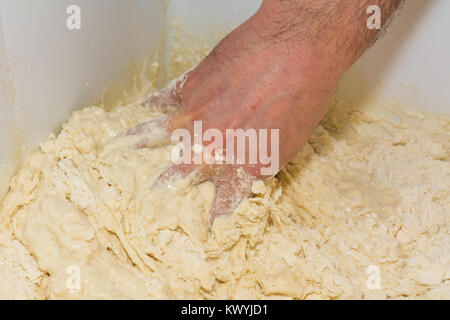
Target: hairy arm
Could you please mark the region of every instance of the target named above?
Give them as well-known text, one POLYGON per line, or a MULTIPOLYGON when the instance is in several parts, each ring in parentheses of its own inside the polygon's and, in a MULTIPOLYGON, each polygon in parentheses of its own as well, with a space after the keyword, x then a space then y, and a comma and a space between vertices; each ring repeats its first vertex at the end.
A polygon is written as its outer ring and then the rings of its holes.
POLYGON ((332 52, 342 57, 346 65, 353 64, 374 40, 379 30, 367 28, 368 15, 367 8, 372 5, 379 6, 381 15, 381 24, 385 25, 390 16, 400 4, 402 0, 265 0, 257 14, 258 19, 267 34, 269 41, 275 41, 279 43, 297 43, 303 45, 308 44, 316 51, 329 54, 332 52))
MULTIPOLYGON (((295 72, 297 66, 298 72, 304 74, 305 70, 301 67, 306 64, 310 65, 321 64, 324 75, 328 77, 334 75, 333 80, 335 80, 353 64, 375 40, 380 30, 367 28, 367 22, 370 16, 366 11, 369 6, 375 5, 380 8, 381 18, 381 24, 384 28, 392 14, 399 6, 403 0, 264 0, 260 8, 255 15, 233 32, 243 40, 240 45, 244 47, 239 53, 242 57, 242 51, 247 50, 249 55, 255 55, 256 50, 272 51, 283 56, 283 60, 286 67, 295 72), (252 35, 245 39, 245 35, 252 35)), ((233 55, 236 50, 237 44, 232 45, 226 41, 234 38, 229 36, 214 50, 213 55, 219 56, 233 55), (233 52, 227 52, 227 48, 233 48, 233 52)), ((314 68, 316 72, 321 68, 314 68)))

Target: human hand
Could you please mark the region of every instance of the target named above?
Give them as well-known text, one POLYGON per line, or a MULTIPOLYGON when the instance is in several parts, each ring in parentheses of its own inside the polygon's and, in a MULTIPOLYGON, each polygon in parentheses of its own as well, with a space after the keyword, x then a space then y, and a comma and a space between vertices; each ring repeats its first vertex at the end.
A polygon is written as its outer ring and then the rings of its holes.
POLYGON ((307 141, 315 127, 327 111, 334 94, 338 79, 360 54, 354 52, 352 57, 344 50, 330 53, 328 38, 332 36, 325 34, 322 38, 300 37, 292 40, 290 28, 276 35, 274 31, 283 29, 276 20, 267 19, 268 12, 275 16, 288 14, 277 10, 278 0, 269 0, 264 2, 260 11, 222 40, 207 58, 174 85, 165 89, 157 96, 152 97, 145 103, 162 108, 173 108, 175 111, 164 117, 129 130, 129 134, 142 136, 139 147, 156 147, 163 141, 169 141, 171 136, 182 128, 192 138, 197 134, 195 124, 201 123, 201 136, 211 130, 219 134, 195 141, 189 141, 188 161, 174 163, 157 179, 156 186, 163 186, 172 178, 190 177, 195 184, 209 179, 216 185, 216 195, 211 210, 211 222, 217 216, 232 213, 242 199, 250 195, 252 182, 273 175, 297 153, 307 141), (262 136, 258 136, 256 146, 243 141, 245 153, 243 158, 237 154, 238 146, 233 150, 228 149, 229 129, 260 133, 262 129, 267 130, 268 136, 264 146, 260 144, 262 136), (164 134, 155 135, 156 128, 162 128, 164 134), (203 153, 211 145, 215 146, 210 153, 203 153), (256 161, 251 159, 252 151, 257 153, 256 161), (222 162, 223 158, 234 160, 222 162))

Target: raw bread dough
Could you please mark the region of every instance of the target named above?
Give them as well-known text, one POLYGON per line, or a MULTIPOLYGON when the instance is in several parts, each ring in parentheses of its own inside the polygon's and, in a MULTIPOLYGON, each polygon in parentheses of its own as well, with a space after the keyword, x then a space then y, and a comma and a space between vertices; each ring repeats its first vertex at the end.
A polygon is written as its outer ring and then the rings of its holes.
POLYGON ((13 298, 18 299, 36 299, 41 297, 45 293, 40 289, 46 289, 42 286, 44 274, 40 271, 36 262, 30 255, 25 247, 17 240, 13 238, 10 233, 0 234, 0 300, 13 298))
POLYGON ((0 236, 0 298, 183 298, 194 299, 301 298, 450 298, 450 238, 448 225, 450 204, 450 118, 409 110, 393 103, 370 98, 356 105, 339 98, 326 117, 317 128, 306 147, 274 179, 253 184, 254 198, 243 201, 233 216, 217 218, 209 234, 207 229, 208 213, 214 194, 214 188, 209 182, 193 187, 184 179, 162 189, 151 189, 152 182, 169 163, 171 146, 149 149, 138 149, 126 138, 116 138, 130 127, 158 116, 157 112, 137 104, 117 107, 109 111, 95 106, 74 112, 58 136, 51 134, 40 146, 40 150, 30 157, 10 183, 10 190, 1 203, 0 212, 4 235, 0 236))

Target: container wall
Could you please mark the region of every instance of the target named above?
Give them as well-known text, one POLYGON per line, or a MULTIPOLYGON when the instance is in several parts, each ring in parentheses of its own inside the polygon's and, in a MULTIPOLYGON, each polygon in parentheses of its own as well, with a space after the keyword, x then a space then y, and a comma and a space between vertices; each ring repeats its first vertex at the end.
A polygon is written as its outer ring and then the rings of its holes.
POLYGON ((363 76, 371 88, 375 88, 380 82, 384 83, 382 90, 385 95, 399 99, 407 105, 426 110, 450 114, 450 44, 449 40, 450 24, 450 0, 409 0, 404 2, 404 6, 398 13, 387 32, 362 58, 355 66, 363 76))
POLYGON ((124 74, 129 66, 133 56, 146 54, 164 35, 165 19, 162 1, 134 0, 127 1, 121 0, 0 0, 0 111, 2 116, 0 120, 0 163, 4 166, 9 158, 14 162, 7 165, 8 169, 0 169, 3 173, 2 184, 13 168, 24 146, 33 147, 65 121, 74 109, 87 105, 112 81, 116 80, 124 74), (78 30, 75 18, 79 7, 80 28, 78 30))

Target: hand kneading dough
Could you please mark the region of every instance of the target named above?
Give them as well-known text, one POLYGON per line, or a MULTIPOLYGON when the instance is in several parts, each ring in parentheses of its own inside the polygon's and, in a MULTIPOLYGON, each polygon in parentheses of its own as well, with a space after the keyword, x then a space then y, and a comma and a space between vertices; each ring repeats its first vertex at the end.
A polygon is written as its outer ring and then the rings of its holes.
POLYGON ((171 146, 149 149, 134 149, 133 138, 115 138, 136 124, 155 118, 158 114, 138 104, 117 107, 110 111, 95 106, 75 112, 57 137, 53 133, 26 162, 11 182, 9 192, 2 201, 0 212, 4 232, 0 237, 0 298, 187 298, 191 299, 304 298, 450 298, 450 238, 448 225, 450 202, 450 120, 446 117, 409 111, 393 104, 369 101, 357 106, 339 99, 318 127, 304 150, 273 179, 253 184, 254 197, 242 202, 233 216, 217 218, 209 234, 206 226, 215 188, 209 183, 193 186, 187 180, 176 181, 166 188, 152 190, 151 185, 160 172, 170 164, 171 146), (380 289, 372 287, 373 271, 379 270, 380 289))

